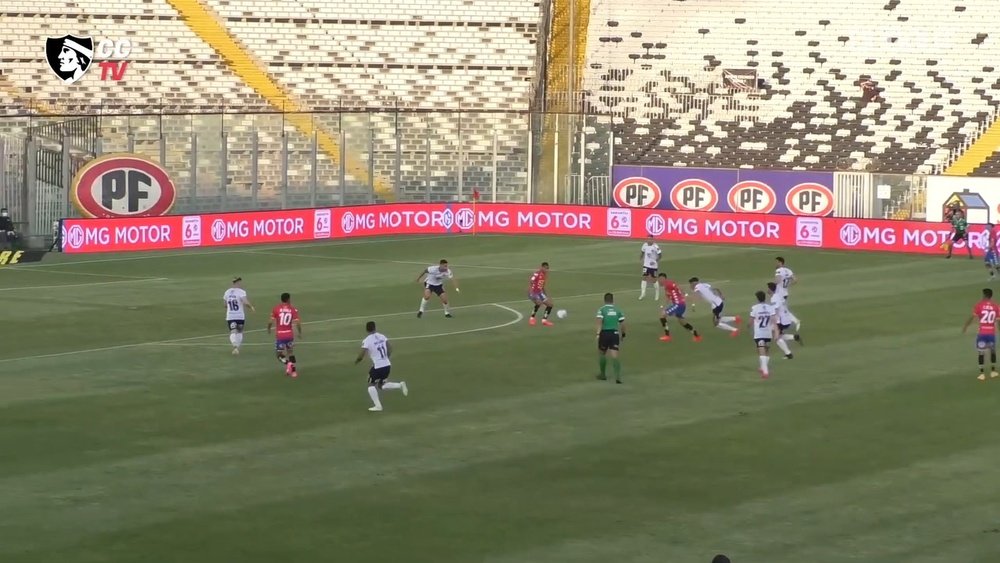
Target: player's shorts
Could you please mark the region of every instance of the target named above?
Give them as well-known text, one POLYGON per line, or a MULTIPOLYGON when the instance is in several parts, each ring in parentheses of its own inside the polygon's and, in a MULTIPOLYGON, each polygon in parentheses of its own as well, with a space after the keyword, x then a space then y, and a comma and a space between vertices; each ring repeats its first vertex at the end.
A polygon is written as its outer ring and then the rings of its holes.
POLYGON ((721 317, 724 309, 724 301, 717 306, 712 309, 712 313, 715 318, 718 319, 721 317))
POLYGON ((658 273, 658 268, 643 267, 643 276, 646 277, 646 276, 651 277, 657 277, 658 273))
POLYGON ((663 312, 665 316, 671 316, 679 318, 683 317, 686 311, 686 304, 672 304, 668 306, 663 308, 663 312))
POLYGON ((544 292, 529 292, 529 298, 532 302, 537 303, 544 302, 548 300, 547 294, 544 292))
POLYGON ((784 334, 785 332, 791 325, 790 323, 784 324, 786 323, 778 323, 777 325, 779 334, 784 334))
POLYGON ((603 352, 610 350, 618 350, 620 346, 620 335, 618 331, 606 330, 602 330, 598 337, 598 349, 603 352))
POLYGON ((772 340, 771 338, 754 338, 755 345, 759 348, 768 348, 772 340))
POLYGON ((386 380, 389 376, 391 370, 391 366, 385 366, 378 368, 372 367, 369 371, 369 385, 371 385, 381 389, 386 380))
POLYGON ((277 351, 281 351, 293 348, 294 344, 294 338, 277 338, 275 344, 275 348, 277 351))
POLYGON ((998 253, 995 251, 989 251, 985 253, 984 260, 987 265, 994 266, 998 265, 999 261, 998 260, 998 253))
POLYGON ((239 320, 233 319, 235 320, 228 320, 226 321, 229 331, 236 330, 242 332, 245 324, 245 320, 239 320))
POLYGON ((438 296, 440 296, 445 293, 445 290, 443 284, 437 285, 425 284, 425 288, 432 293, 438 296))
POLYGON ((978 334, 976 341, 976 348, 980 350, 986 349, 990 349, 995 348, 996 340, 995 335, 983 334, 978 334))
POLYGON ((953 242, 958 242, 963 240, 967 240, 968 234, 967 236, 967 231, 956 231, 953 236, 952 239, 953 242))

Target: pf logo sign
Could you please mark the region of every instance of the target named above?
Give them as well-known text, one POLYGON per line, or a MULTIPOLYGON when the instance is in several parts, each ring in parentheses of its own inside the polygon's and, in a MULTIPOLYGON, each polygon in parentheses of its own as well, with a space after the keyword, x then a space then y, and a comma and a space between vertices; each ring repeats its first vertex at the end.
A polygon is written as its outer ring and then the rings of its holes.
POLYGON ((716 207, 719 201, 718 191, 711 183, 698 179, 687 179, 679 182, 671 189, 670 198, 673 207, 678 210, 710 212, 716 207))
POLYGON ((824 185, 816 183, 803 183, 795 186, 788 191, 785 198, 786 205, 790 214, 802 216, 824 217, 830 215, 834 207, 834 193, 824 185))
POLYGON ((149 217, 165 215, 176 202, 177 191, 166 171, 155 162, 134 154, 111 154, 90 161, 79 170, 73 180, 70 191, 71 197, 76 207, 84 216, 98 218, 149 217))
POLYGON ((613 191, 613 198, 618 207, 655 208, 659 205, 662 198, 661 188, 654 182, 644 177, 629 177, 617 183, 613 191))
POLYGON ((777 196, 775 191, 767 184, 757 181, 741 181, 734 185, 728 193, 727 198, 730 209, 735 212, 768 214, 772 212, 777 203, 777 196))

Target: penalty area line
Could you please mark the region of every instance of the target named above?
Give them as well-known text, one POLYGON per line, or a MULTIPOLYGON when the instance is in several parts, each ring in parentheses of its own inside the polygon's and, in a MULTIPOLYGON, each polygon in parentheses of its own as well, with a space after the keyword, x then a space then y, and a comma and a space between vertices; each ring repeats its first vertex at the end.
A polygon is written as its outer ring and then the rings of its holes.
MULTIPOLYGON (((391 337, 389 341, 417 340, 453 336, 498 330, 520 323, 524 320, 524 315, 515 309, 498 303, 483 304, 483 307, 491 305, 514 314, 514 319, 503 323, 484 327, 420 335, 396 336, 391 337)), ((231 344, 223 342, 162 342, 154 345, 161 346, 231 347, 231 344)), ((296 346, 321 344, 326 345, 360 343, 359 337, 354 339, 326 340, 305 340, 296 343, 296 346)), ((269 342, 261 343, 245 343, 241 346, 274 346, 269 342)))
POLYGON ((169 278, 143 278, 139 279, 132 279, 111 281, 82 283, 74 284, 66 284, 34 286, 27 286, 0 288, 0 292, 39 290, 54 290, 66 288, 77 288, 109 285, 122 284, 133 284, 140 283, 169 281, 169 278))

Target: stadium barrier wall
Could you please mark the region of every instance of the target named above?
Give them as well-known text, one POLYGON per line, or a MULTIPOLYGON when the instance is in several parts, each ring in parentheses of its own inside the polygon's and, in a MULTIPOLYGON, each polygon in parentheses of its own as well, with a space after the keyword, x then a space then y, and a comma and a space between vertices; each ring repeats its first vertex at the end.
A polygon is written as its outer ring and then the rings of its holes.
MULTIPOLYGON (((773 215, 768 216, 710 212, 693 212, 563 205, 501 204, 400 204, 363 206, 113 219, 62 219, 62 251, 69 253, 131 252, 276 243, 289 243, 374 236, 468 234, 555 235, 640 239, 653 235, 658 241, 671 242, 780 246, 838 250, 880 251, 935 254, 950 235, 949 226, 921 221, 906 221, 773 215)), ((983 228, 975 225, 969 230, 974 248, 981 248, 983 228)))

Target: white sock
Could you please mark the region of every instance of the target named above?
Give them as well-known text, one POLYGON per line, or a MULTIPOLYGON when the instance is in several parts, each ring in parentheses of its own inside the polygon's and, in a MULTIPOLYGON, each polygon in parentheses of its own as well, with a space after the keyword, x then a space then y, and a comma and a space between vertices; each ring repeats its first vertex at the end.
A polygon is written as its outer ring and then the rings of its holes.
POLYGON ((234 346, 238 348, 241 346, 243 341, 244 337, 243 333, 236 333, 235 336, 235 341, 234 346))
POLYGON ((402 388, 401 383, 393 382, 384 382, 382 388, 384 390, 397 390, 402 388))
POLYGON ((443 309, 445 314, 450 314, 450 308, 448 304, 447 303, 443 303, 443 309))
POLYGON ((373 403, 376 408, 382 408, 382 404, 381 404, 377 388, 374 386, 368 386, 368 393, 373 403))
POLYGON ((738 329, 724 322, 719 322, 717 326, 720 329, 730 332, 736 332, 737 330, 738 329))
POLYGON ((428 301, 427 299, 422 299, 421 302, 419 309, 420 312, 425 312, 425 311, 428 301))
POLYGON ((795 336, 790 334, 784 334, 786 335, 781 335, 780 340, 783 341, 793 341, 795 338, 795 336))
POLYGON ((769 373, 768 369, 769 357, 767 356, 759 356, 759 360, 760 370, 765 374, 769 373))
POLYGON ((641 283, 641 291, 640 298, 645 296, 648 284, 647 280, 642 280, 641 283))
POLYGON ((737 317, 731 316, 724 316, 720 317, 720 322, 723 323, 730 323, 735 321, 737 317))
POLYGON ((660 297, 660 286, 657 282, 653 282, 654 294, 654 298, 658 301, 660 297))
POLYGON ((233 332, 229 334, 229 338, 232 346, 234 347, 238 347, 237 338, 237 333, 233 332))
POLYGON ((786 355, 790 355, 791 351, 788 344, 784 338, 779 338, 776 342, 776 344, 781 351, 786 355))

